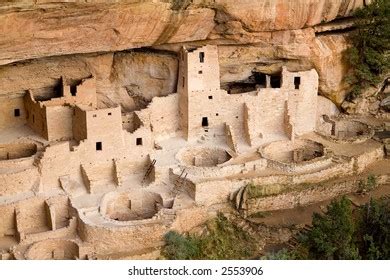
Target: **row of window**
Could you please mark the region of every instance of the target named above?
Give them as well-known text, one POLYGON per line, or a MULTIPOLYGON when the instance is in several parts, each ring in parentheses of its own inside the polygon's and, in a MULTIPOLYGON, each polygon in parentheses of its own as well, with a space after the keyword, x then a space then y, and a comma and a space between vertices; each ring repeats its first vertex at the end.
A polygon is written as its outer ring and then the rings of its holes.
MULTIPOLYGON (((102 142, 96 142, 96 151, 101 151, 103 150, 103 146, 102 142)), ((143 139, 141 138, 136 138, 136 145, 138 146, 142 146, 143 144, 143 139)))
MULTIPOLYGON (((113 114, 110 112, 106 115, 111 116, 113 114)), ((93 114, 93 117, 96 118, 97 116, 97 114, 93 114)))

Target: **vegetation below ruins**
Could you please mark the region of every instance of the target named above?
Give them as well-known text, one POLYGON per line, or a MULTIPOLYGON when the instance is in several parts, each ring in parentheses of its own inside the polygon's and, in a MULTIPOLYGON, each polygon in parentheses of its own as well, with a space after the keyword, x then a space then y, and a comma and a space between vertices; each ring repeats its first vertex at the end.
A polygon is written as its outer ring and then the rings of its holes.
POLYGON ((256 246, 253 246, 256 242, 250 235, 228 219, 222 214, 218 214, 218 216, 206 225, 207 231, 205 234, 200 235, 190 234, 185 236, 173 231, 168 232, 165 236, 166 245, 163 250, 162 254, 166 259, 181 260, 195 260, 206 259, 210 260, 227 259, 247 259, 253 257, 256 252, 256 246))
POLYGON ((312 228, 298 238, 298 244, 292 249, 284 249, 276 253, 267 255, 265 258, 270 259, 329 259, 327 260, 356 259, 385 260, 390 258, 390 202, 383 200, 372 200, 360 208, 354 210, 351 201, 344 197, 340 199, 335 200, 328 206, 325 214, 316 213, 313 215, 312 228))
POLYGON ((356 29, 352 32, 350 37, 351 41, 351 46, 347 52, 347 59, 352 68, 350 73, 347 78, 352 87, 349 97, 350 100, 354 99, 364 90, 371 86, 375 86, 380 82, 381 74, 388 72, 390 68, 390 60, 388 52, 390 48, 390 1, 386 0, 375 0, 372 4, 358 10, 354 14, 356 20, 355 25, 356 29))

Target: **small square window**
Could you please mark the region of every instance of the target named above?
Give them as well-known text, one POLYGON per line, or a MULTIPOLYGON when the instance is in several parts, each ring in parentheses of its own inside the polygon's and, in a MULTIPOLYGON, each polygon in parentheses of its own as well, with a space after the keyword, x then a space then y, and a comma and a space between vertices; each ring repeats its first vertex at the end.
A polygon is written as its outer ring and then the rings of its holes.
POLYGON ((216 116, 219 116, 219 113, 216 113, 216 116))
POLYGON ((199 73, 197 74, 202 74, 204 72, 201 70, 197 72, 199 73))
POLYGON ((136 145, 138 146, 142 146, 143 144, 142 138, 136 138, 136 145))
POLYGON ((16 117, 20 117, 21 113, 20 115, 20 109, 14 109, 14 116, 16 117))
POLYGON ((208 96, 208 100, 209 98, 210 100, 213 99, 213 96, 208 96))
POLYGON ((107 114, 110 116, 113 114, 110 112, 107 114))
POLYGON ((98 116, 96 115, 95 113, 93 116, 94 118, 98 116))
POLYGON ((102 142, 96 142, 96 151, 102 151, 102 142))

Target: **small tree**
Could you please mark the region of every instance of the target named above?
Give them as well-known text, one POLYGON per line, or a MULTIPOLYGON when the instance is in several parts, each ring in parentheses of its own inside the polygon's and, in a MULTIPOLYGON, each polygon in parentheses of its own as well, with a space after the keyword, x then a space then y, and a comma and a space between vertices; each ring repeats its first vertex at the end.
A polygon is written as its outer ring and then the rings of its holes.
POLYGON ((167 259, 180 260, 188 260, 200 258, 199 257, 201 253, 200 250, 200 240, 192 236, 188 236, 182 235, 174 231, 170 231, 164 236, 165 242, 166 240, 166 245, 163 250, 163 254, 167 259))
POLYGON ((301 242, 307 249, 309 259, 358 259, 359 257, 357 248, 354 243, 354 239, 355 227, 352 214, 351 202, 345 197, 344 197, 339 200, 334 200, 327 208, 327 212, 323 215, 316 213, 313 214, 312 229, 303 237, 301 242))
POLYGON ((374 0, 372 4, 358 10, 354 13, 355 19, 355 28, 350 37, 352 45, 347 52, 347 58, 351 67, 351 72, 346 78, 352 86, 349 99, 355 99, 360 93, 371 85, 376 86, 380 81, 380 75, 389 69, 390 63, 388 52, 390 47, 390 0, 374 0))
POLYGON ((372 200, 361 209, 360 214, 361 219, 359 225, 359 237, 360 235, 359 250, 363 259, 381 260, 386 260, 390 259, 390 207, 389 202, 372 200))

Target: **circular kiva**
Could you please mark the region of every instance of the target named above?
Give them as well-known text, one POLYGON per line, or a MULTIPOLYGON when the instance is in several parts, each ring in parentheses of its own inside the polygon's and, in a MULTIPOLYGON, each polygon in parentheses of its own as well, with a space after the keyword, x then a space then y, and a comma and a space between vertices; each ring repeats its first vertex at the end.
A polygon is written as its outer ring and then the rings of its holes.
POLYGON ((358 142, 364 141, 372 137, 373 131, 370 126, 361 122, 352 120, 342 119, 331 119, 326 116, 322 116, 321 120, 321 124, 317 130, 320 135, 330 138, 334 141, 339 142, 358 142))
POLYGON ((15 159, 31 157, 37 153, 37 145, 33 143, 14 143, 10 144, 1 144, 0 147, 0 160, 11 160, 15 159))
POLYGON ((79 246, 74 242, 69 240, 55 239, 46 240, 37 242, 30 246, 25 255, 26 259, 33 260, 71 260, 79 258, 79 246))
POLYGON ((324 149, 323 145, 317 142, 312 141, 308 140, 296 140, 294 141, 280 141, 274 142, 266 146, 262 151, 264 157, 278 162, 285 163, 301 163, 310 161, 320 157, 324 156, 324 149))
POLYGON ((163 202, 161 195, 143 190, 131 190, 129 191, 116 193, 114 192, 106 194, 102 200, 100 208, 101 214, 106 218, 111 220, 120 221, 128 221, 149 219, 156 215, 158 211, 162 208, 163 202))
POLYGON ((194 147, 188 148, 183 150, 179 152, 177 157, 182 164, 187 166, 208 167, 213 167, 226 162, 232 158, 226 150, 220 148, 204 147, 194 147))

